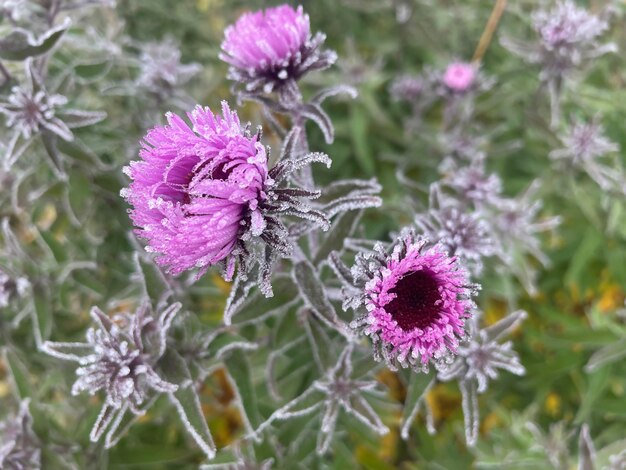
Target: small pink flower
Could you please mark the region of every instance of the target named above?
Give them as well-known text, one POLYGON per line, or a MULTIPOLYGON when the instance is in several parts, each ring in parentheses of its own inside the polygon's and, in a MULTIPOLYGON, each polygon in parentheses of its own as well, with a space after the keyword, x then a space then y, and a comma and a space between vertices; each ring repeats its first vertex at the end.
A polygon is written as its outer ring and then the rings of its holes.
POLYGON ((188 116, 191 122, 191 127, 178 115, 171 113, 167 115, 168 125, 155 127, 146 135, 140 154, 141 160, 132 162, 125 170, 133 181, 122 194, 134 208, 129 213, 137 229, 137 234, 148 241, 148 250, 159 253, 156 262, 169 268, 169 272, 176 274, 197 267, 203 272, 210 266, 224 260, 231 255, 242 233, 249 231, 254 235, 260 235, 266 226, 258 205, 267 198, 264 188, 269 179, 266 152, 257 135, 251 136, 242 129, 237 114, 222 102, 222 117, 214 115, 209 108, 197 106, 188 116))
POLYGON ((460 62, 454 62, 449 65, 444 73, 442 80, 446 87, 455 92, 464 92, 469 90, 474 84, 476 77, 476 69, 473 64, 460 62))
POLYGON ((466 318, 470 317, 474 305, 470 298, 472 293, 466 270, 459 264, 456 257, 449 257, 439 244, 426 249, 426 241, 415 237, 411 231, 401 236, 389 254, 372 257, 378 260, 380 267, 372 268, 372 258, 359 267, 368 266, 370 280, 366 283, 362 299, 368 313, 351 324, 353 328, 360 329, 373 340, 376 353, 385 360, 391 368, 396 361, 404 367, 411 366, 418 369, 425 369, 431 360, 440 361, 456 352, 459 339, 465 336, 464 327, 466 318))

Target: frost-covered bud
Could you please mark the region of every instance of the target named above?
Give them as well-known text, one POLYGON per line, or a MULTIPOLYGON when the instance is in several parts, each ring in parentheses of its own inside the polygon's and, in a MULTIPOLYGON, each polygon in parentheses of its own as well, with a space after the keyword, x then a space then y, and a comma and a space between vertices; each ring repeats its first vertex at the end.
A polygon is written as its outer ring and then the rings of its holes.
POLYGON ((30 286, 29 281, 23 277, 16 277, 12 276, 4 270, 0 269, 0 308, 7 307, 13 299, 24 297, 30 286))
POLYGON ((66 104, 67 100, 64 96, 56 94, 51 95, 45 90, 31 59, 28 59, 25 65, 26 82, 21 86, 14 86, 6 102, 0 102, 0 114, 6 115, 6 127, 17 130, 26 140, 44 129, 49 131, 68 141, 73 140, 73 134, 67 125, 55 115, 57 108, 66 104))
POLYGON ((352 269, 355 285, 362 285, 362 291, 350 305, 357 306, 363 303, 367 312, 352 322, 351 327, 372 338, 376 360, 384 359, 390 368, 395 369, 396 365, 427 371, 429 362, 439 363, 449 361, 456 352, 459 340, 465 336, 464 326, 474 307, 471 297, 476 289, 469 283, 467 271, 459 262, 457 257, 449 257, 441 244, 428 247, 426 240, 416 237, 413 231, 405 231, 388 251, 379 245, 373 253, 358 255, 355 265, 352 269))
POLYGON ((567 131, 560 135, 560 139, 565 147, 552 151, 549 156, 566 164, 583 170, 605 190, 614 189, 624 190, 626 183, 620 170, 603 164, 597 161, 605 155, 619 151, 619 146, 604 135, 603 129, 598 118, 590 122, 577 121, 572 124, 567 131))
POLYGON ((539 43, 531 44, 504 37, 502 42, 505 47, 532 63, 540 64, 542 68, 541 78, 546 81, 552 81, 563 77, 573 70, 581 66, 585 61, 616 50, 615 44, 601 44, 599 38, 609 27, 608 22, 604 19, 591 13, 571 0, 559 0, 552 9, 541 9, 533 13, 533 26, 539 37, 539 43))
POLYGON ((301 201, 319 196, 319 192, 288 188, 277 188, 289 172, 313 161, 331 162, 325 155, 311 154, 298 161, 286 159, 269 171, 267 151, 260 141, 260 131, 253 135, 241 126, 237 114, 223 101, 222 116, 214 115, 209 108, 198 106, 188 115, 191 127, 180 117, 172 113, 167 114, 168 125, 156 127, 146 135, 140 154, 141 160, 133 162, 124 170, 132 180, 130 186, 122 191, 122 195, 133 207, 130 213, 138 235, 148 241, 147 250, 158 253, 157 262, 174 274, 200 267, 199 276, 215 263, 224 262, 226 267, 226 278, 232 278, 237 258, 241 267, 246 265, 249 251, 245 244, 253 237, 261 239, 279 254, 286 255, 290 252, 291 246, 287 229, 277 216, 284 213, 327 225, 325 217, 304 205, 301 201))
POLYGON ((389 89, 391 96, 395 101, 404 101, 410 103, 414 103, 422 94, 425 90, 426 85, 423 78, 418 75, 403 75, 393 80, 389 89))
POLYGON ((447 251, 450 256, 458 256, 473 274, 478 274, 482 270, 482 258, 493 256, 496 252, 496 247, 492 238, 489 224, 477 212, 469 212, 451 199, 446 199, 442 197, 437 186, 432 186, 429 210, 416 216, 415 223, 427 239, 438 240, 440 245, 447 251))
POLYGON ((287 4, 251 13, 245 13, 232 25, 226 28, 220 59, 230 64, 228 78, 243 85, 246 91, 269 93, 297 80, 310 71, 328 68, 335 62, 337 57, 335 52, 321 49, 326 35, 318 32, 315 36, 311 36, 309 17, 303 10, 301 6, 295 9, 287 4))
POLYGON ((95 306, 91 311, 91 317, 96 326, 87 330, 86 343, 69 343, 47 342, 42 347, 45 352, 57 358, 78 362, 80 366, 76 371, 78 377, 72 388, 72 393, 76 395, 85 391, 93 395, 103 390, 105 396, 104 409, 110 408, 114 410, 127 409, 136 414, 142 414, 141 406, 147 401, 150 392, 164 393, 176 391, 177 386, 162 379, 155 370, 155 366, 166 350, 166 336, 173 319, 182 306, 177 302, 162 312, 158 318, 154 317, 148 302, 144 302, 133 315, 126 313, 117 314, 111 318, 95 306))
POLYGON ((510 341, 499 343, 500 339, 523 321, 527 316, 525 311, 515 311, 491 327, 479 329, 477 325, 477 315, 472 320, 470 326, 469 340, 459 346, 458 355, 453 364, 439 371, 438 376, 440 380, 448 381, 453 380, 475 380, 477 384, 477 391, 482 394, 486 391, 490 380, 495 380, 498 376, 498 369, 505 370, 516 375, 523 375, 525 371, 516 352, 512 349, 512 345, 510 341))
POLYGON ((181 54, 179 49, 172 39, 168 39, 161 42, 155 43, 149 43, 142 45, 140 57, 140 74, 137 80, 137 85, 163 98, 170 97, 176 88, 186 83, 201 70, 201 66, 196 63, 184 64, 180 63, 181 54))
POLYGON ((442 181, 443 185, 453 190, 457 195, 458 200, 476 207, 491 203, 497 200, 500 196, 502 188, 502 183, 499 177, 495 174, 489 174, 485 172, 484 164, 480 161, 476 161, 470 166, 464 166, 449 172, 445 176, 442 181))
POLYGON ((29 411, 29 400, 24 400, 20 405, 20 411, 14 418, 10 418, 0 423, 0 468, 7 470, 36 470, 41 468, 40 443, 37 437, 32 430, 32 418, 29 411))

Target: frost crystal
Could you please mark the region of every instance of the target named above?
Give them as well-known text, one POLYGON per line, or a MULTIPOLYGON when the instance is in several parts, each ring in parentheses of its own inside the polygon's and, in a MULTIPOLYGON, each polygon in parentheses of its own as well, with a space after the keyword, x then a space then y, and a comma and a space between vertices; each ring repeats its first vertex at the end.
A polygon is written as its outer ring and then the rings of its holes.
POLYGON ((309 18, 303 11, 301 6, 295 9, 287 4, 251 13, 245 13, 232 25, 226 28, 220 54, 220 59, 230 64, 228 78, 245 86, 246 91, 251 92, 261 91, 269 93, 297 80, 310 71, 328 68, 337 60, 335 52, 321 49, 326 36, 320 32, 311 37, 309 18))
POLYGON ((395 369, 397 364, 403 367, 411 367, 417 370, 427 370, 429 362, 444 362, 457 352, 458 341, 465 336, 465 320, 471 316, 473 303, 470 299, 473 289, 468 280, 468 274, 457 258, 448 256, 441 244, 428 247, 426 240, 416 237, 413 231, 405 231, 388 252, 381 245, 376 248, 374 253, 359 254, 352 271, 355 285, 361 287, 361 291, 349 304, 353 306, 365 305, 367 313, 358 317, 350 326, 369 336, 373 342, 376 361, 383 359, 391 369, 395 369))
POLYGON ((590 122, 575 121, 564 134, 559 136, 565 148, 555 150, 550 153, 550 158, 561 161, 571 166, 579 168, 586 172, 604 190, 616 189, 623 191, 626 187, 621 172, 614 168, 602 164, 597 160, 607 154, 619 152, 619 146, 604 135, 603 129, 597 118, 590 122))
POLYGON ((176 391, 177 386, 162 379, 155 370, 155 365, 166 351, 166 336, 173 319, 182 306, 178 303, 171 305, 156 318, 152 315, 149 303, 144 302, 133 315, 126 313, 117 314, 110 318, 96 306, 91 309, 91 316, 96 326, 87 330, 87 343, 69 343, 47 342, 41 347, 47 354, 60 359, 78 362, 80 366, 76 371, 78 377, 71 390, 75 395, 85 391, 93 396, 100 391, 105 391, 105 401, 98 419, 90 435, 92 441, 97 441, 108 426, 113 422, 109 435, 113 433, 127 410, 136 415, 144 414, 141 407, 148 399, 150 392, 164 393, 176 391), (117 419, 113 419, 117 412, 117 419))
POLYGON ((39 441, 32 429, 32 418, 29 411, 29 400, 24 400, 20 405, 20 410, 17 416, 6 420, 0 423, 0 468, 7 470, 35 470, 41 468, 40 445, 39 441))

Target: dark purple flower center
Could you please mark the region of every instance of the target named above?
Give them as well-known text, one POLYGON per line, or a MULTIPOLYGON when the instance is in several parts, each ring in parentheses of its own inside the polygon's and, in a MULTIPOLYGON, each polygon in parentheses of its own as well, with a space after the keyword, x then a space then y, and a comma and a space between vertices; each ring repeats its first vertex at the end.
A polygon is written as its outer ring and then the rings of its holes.
POLYGON ((438 283, 433 274, 428 271, 421 270, 409 274, 399 280, 394 288, 389 291, 397 296, 390 302, 385 307, 401 329, 407 331, 417 328, 423 329, 432 324, 439 318, 440 310, 439 302, 441 298, 438 288, 438 283))

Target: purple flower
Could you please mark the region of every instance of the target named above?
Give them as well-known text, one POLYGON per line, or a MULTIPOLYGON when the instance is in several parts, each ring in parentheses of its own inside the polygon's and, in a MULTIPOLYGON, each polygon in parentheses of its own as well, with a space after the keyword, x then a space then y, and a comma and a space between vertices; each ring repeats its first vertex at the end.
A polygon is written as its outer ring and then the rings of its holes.
POLYGON ((198 266, 201 276, 211 265, 225 261, 227 279, 233 276, 236 259, 245 264, 248 251, 244 243, 252 237, 260 237, 278 253, 287 254, 291 246, 286 228, 275 215, 281 213, 304 218, 323 225, 328 223, 324 216, 302 204, 299 199, 318 197, 320 192, 286 188, 281 189, 274 187, 292 171, 314 161, 331 163, 327 156, 320 154, 310 154, 297 161, 288 158, 268 172, 267 153, 260 141, 260 131, 254 135, 241 127, 237 114, 222 102, 222 117, 213 114, 210 109, 197 106, 188 116, 192 124, 191 128, 179 115, 167 113, 168 125, 155 127, 146 135, 140 154, 141 160, 132 162, 125 170, 133 181, 121 194, 134 207, 129 213, 137 229, 136 233, 148 241, 147 251, 159 253, 156 261, 175 275, 198 266))
POLYGON ((319 33, 311 37, 309 18, 300 5, 296 10, 288 4, 251 13, 244 13, 236 22, 225 30, 225 37, 221 47, 220 59, 230 64, 229 79, 245 84, 246 90, 251 92, 262 91, 269 93, 283 84, 297 80, 307 72, 327 68, 335 62, 336 54, 332 51, 320 51, 326 35, 319 33))
POLYGON ((459 265, 456 257, 449 257, 441 245, 426 247, 427 241, 416 237, 411 230, 402 234, 389 253, 379 246, 375 254, 359 255, 352 271, 355 282, 366 281, 363 292, 357 302, 365 304, 367 312, 351 324, 352 328, 358 329, 373 339, 376 359, 384 358, 390 368, 394 368, 397 361, 402 367, 410 366, 419 370, 426 370, 430 361, 440 362, 447 361, 457 348, 459 339, 465 336, 464 327, 466 318, 470 317, 473 303, 470 299, 472 291, 465 268, 459 265))
POLYGON ((454 92, 461 93, 468 91, 473 87, 477 74, 476 68, 472 63, 454 62, 449 64, 443 75, 442 80, 443 84, 450 90, 454 92))
POLYGON ((124 170, 133 181, 123 195, 133 207, 130 214, 140 236, 148 240, 148 250, 160 253, 157 263, 169 266, 169 271, 176 274, 196 267, 205 269, 231 255, 243 230, 248 229, 257 236, 265 229, 265 222, 259 210, 259 203, 268 196, 263 190, 268 180, 267 154, 257 136, 251 136, 242 130, 237 114, 224 102, 222 106, 223 117, 214 115, 209 108, 196 107, 188 116, 192 123, 191 129, 177 114, 167 113, 168 126, 154 128, 146 135, 140 154, 142 160, 133 162, 124 170))

